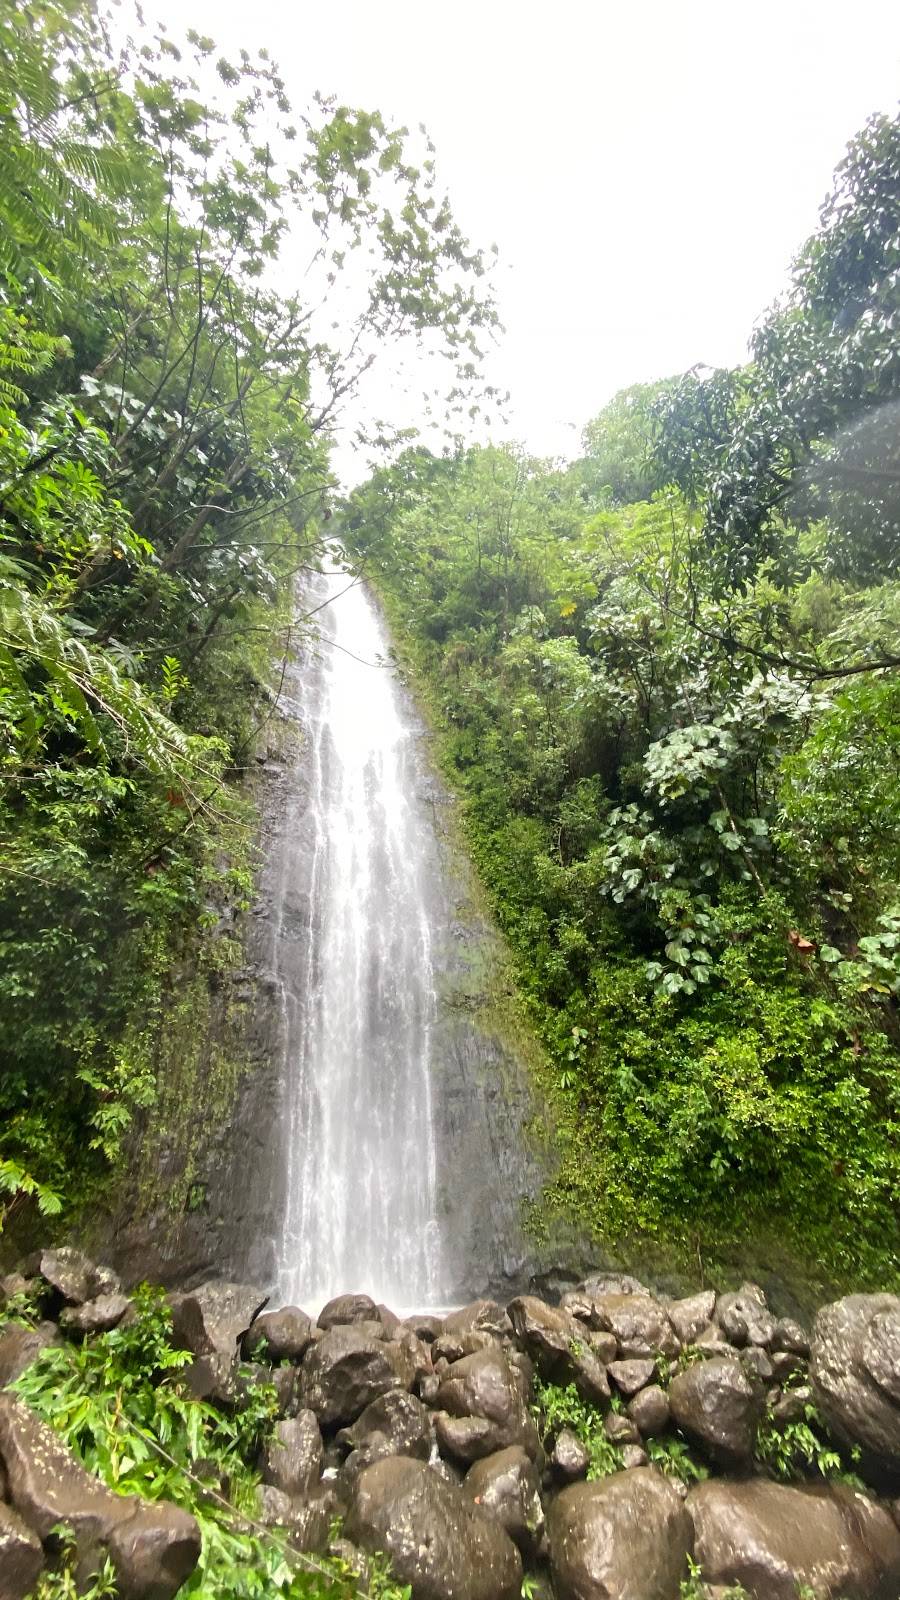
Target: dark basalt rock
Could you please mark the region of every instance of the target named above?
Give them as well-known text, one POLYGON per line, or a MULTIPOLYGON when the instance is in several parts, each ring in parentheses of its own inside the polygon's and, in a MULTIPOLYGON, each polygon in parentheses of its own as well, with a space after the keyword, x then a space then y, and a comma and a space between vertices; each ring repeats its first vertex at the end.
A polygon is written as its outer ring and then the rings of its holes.
POLYGON ((695 1528, 695 1554, 708 1584, 726 1586, 742 1584, 753 1600, 794 1600, 802 1589, 815 1594, 817 1600, 895 1600, 900 1591, 900 1532, 887 1512, 863 1496, 843 1487, 794 1487, 756 1478, 742 1483, 709 1480, 689 1491, 686 1504, 695 1528))
POLYGON ((664 1307, 645 1293, 636 1290, 625 1294, 595 1295, 593 1301, 593 1318, 595 1326, 613 1333, 617 1339, 619 1354, 622 1359, 653 1359, 660 1353, 671 1358, 679 1353, 680 1344, 664 1307))
POLYGON ((582 1324, 567 1310, 548 1306, 534 1297, 522 1296, 510 1302, 508 1312, 516 1337, 534 1359, 540 1371, 550 1379, 564 1384, 574 1382, 580 1394, 592 1404, 601 1405, 609 1400, 610 1394, 604 1363, 590 1344, 582 1324))
POLYGON ((472 1461, 514 1445, 520 1445, 532 1457, 536 1456, 539 1446, 537 1430, 528 1410, 521 1378, 498 1347, 476 1353, 454 1364, 438 1391, 437 1404, 450 1417, 437 1419, 438 1437, 449 1451, 460 1459, 472 1461), (456 1420, 486 1424, 478 1428, 453 1426, 456 1420))
POLYGON ((407 1457, 389 1457, 365 1469, 360 1476, 345 1524, 348 1537, 366 1550, 386 1552, 398 1582, 412 1586, 413 1600, 519 1600, 523 1569, 517 1548, 496 1519, 479 1511, 466 1491, 446 1481, 426 1464, 407 1457))
POLYGON ((268 1297, 253 1286, 212 1281, 203 1284, 189 1294, 173 1294, 169 1298, 173 1319, 173 1333, 176 1344, 194 1353, 195 1361, 184 1373, 185 1380, 197 1396, 227 1402, 233 1398, 241 1343, 244 1336, 267 1302, 268 1297))
POLYGON ((64 1308, 60 1315, 60 1327, 67 1331, 85 1334, 95 1334, 110 1331, 121 1323, 131 1309, 131 1301, 123 1294, 103 1294, 81 1304, 64 1308))
POLYGON ((551 1452, 550 1461, 555 1475, 564 1482, 570 1483, 585 1477, 588 1469, 590 1458, 587 1448, 579 1437, 569 1429, 563 1428, 557 1436, 551 1452))
POLYGON ((247 1358, 260 1357, 273 1362, 301 1360, 310 1344, 314 1342, 314 1326, 307 1314, 295 1306, 289 1306, 277 1311, 265 1312, 256 1317, 243 1337, 242 1346, 243 1353, 247 1358))
POLYGON ((672 1415, 679 1428, 715 1462, 725 1467, 745 1467, 752 1459, 758 1423, 762 1409, 762 1393, 747 1375, 736 1356, 711 1358, 699 1362, 677 1375, 670 1384, 669 1399, 672 1415))
POLYGON ((357 1450, 363 1447, 371 1448, 373 1441, 380 1441, 380 1454, 407 1455, 426 1460, 430 1457, 434 1437, 432 1421, 424 1405, 414 1395, 399 1390, 388 1392, 368 1405, 352 1426, 341 1430, 337 1436, 339 1444, 350 1450, 357 1450))
POLYGON ((44 1348, 60 1344, 59 1330, 53 1322, 43 1322, 33 1329, 13 1323, 7 1324, 0 1332, 0 1388, 5 1388, 16 1380, 37 1357, 44 1348))
POLYGON ((572 1485, 557 1496, 547 1518, 552 1573, 557 1600, 678 1600, 680 1584, 687 1572, 687 1558, 693 1546, 692 1524, 681 1499, 663 1475, 650 1467, 617 1473, 598 1482, 572 1485))
POLYGON ((640 1390, 628 1404, 627 1413, 643 1437, 654 1437, 666 1431, 670 1420, 670 1403, 666 1391, 658 1385, 651 1385, 640 1390))
POLYGON ((633 1359, 612 1362, 608 1368, 608 1374, 619 1392, 627 1397, 632 1396, 652 1382, 656 1372, 656 1363, 651 1359, 633 1359))
POLYGON ((101 1295, 119 1294, 121 1285, 116 1274, 108 1267, 99 1267, 81 1251, 71 1246, 62 1246, 57 1248, 45 1250, 40 1257, 40 1275, 70 1304, 79 1305, 101 1295))
POLYGON ((481 1298, 449 1314, 444 1320, 442 1332, 447 1335, 469 1333, 477 1331, 501 1337, 511 1332, 510 1319, 505 1310, 495 1301, 481 1298))
POLYGON ((322 1329, 327 1330, 333 1327, 365 1322, 377 1323, 381 1321, 377 1305, 370 1297, 360 1294, 347 1294, 336 1297, 327 1303, 320 1313, 318 1319, 318 1326, 322 1329))
POLYGON ((0 1396, 0 1454, 5 1464, 11 1499, 16 1511, 41 1540, 47 1540, 59 1524, 66 1524, 74 1534, 80 1580, 96 1574, 108 1552, 116 1569, 118 1589, 124 1600, 169 1600, 194 1569, 200 1556, 200 1531, 193 1517, 173 1505, 114 1494, 85 1470, 54 1433, 25 1406, 8 1396, 0 1396))
POLYGON ((521 1550, 526 1559, 533 1559, 541 1548, 544 1534, 544 1514, 537 1471, 525 1452, 518 1446, 512 1446, 473 1464, 466 1477, 464 1487, 476 1506, 496 1519, 521 1550))
POLYGON ((301 1369, 300 1397, 304 1405, 314 1412, 322 1427, 353 1422, 371 1402, 392 1389, 408 1387, 399 1374, 397 1364, 391 1358, 391 1346, 352 1325, 338 1325, 328 1330, 323 1337, 307 1350, 301 1369))
POLYGON ((713 1290, 701 1292, 695 1295, 670 1302, 666 1308, 669 1319, 682 1345, 692 1344, 703 1329, 713 1320, 716 1304, 716 1295, 713 1290))
POLYGON ((44 1564, 41 1543, 13 1509, 7 1505, 0 1504, 0 1600, 26 1600, 33 1590, 44 1564))
POLYGON ((716 1305, 715 1317, 730 1343, 736 1346, 750 1345, 768 1346, 774 1334, 775 1320, 767 1306, 764 1292, 759 1286, 751 1283, 744 1283, 738 1292, 721 1295, 716 1305))
POLYGON ((321 1479, 323 1460, 322 1439, 317 1419, 312 1410, 303 1410, 295 1417, 277 1422, 273 1437, 266 1447, 263 1464, 264 1480, 291 1497, 306 1496, 321 1479))
POLYGON ((816 1403, 831 1430, 841 1442, 862 1447, 867 1472, 900 1477, 900 1297, 884 1294, 849 1296, 821 1309, 815 1320, 810 1357, 810 1378, 816 1403))

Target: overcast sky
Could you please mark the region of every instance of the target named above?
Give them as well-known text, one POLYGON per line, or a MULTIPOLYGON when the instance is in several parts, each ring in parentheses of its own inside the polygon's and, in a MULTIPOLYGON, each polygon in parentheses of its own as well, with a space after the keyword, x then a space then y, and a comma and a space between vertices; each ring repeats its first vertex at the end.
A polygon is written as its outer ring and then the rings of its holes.
MULTIPOLYGON (((791 256, 809 232, 846 142, 873 110, 895 111, 900 90, 900 4, 895 0, 664 0, 560 0, 539 7, 513 0, 317 0, 314 5, 297 0, 152 0, 149 9, 177 32, 193 24, 226 48, 266 46, 279 61, 291 100, 302 103, 314 88, 412 125, 425 121, 437 147, 438 164, 461 224, 476 242, 499 246, 498 295, 506 334, 493 360, 492 377, 512 394, 510 430, 537 454, 574 453, 583 424, 621 387, 704 363, 733 364, 743 358, 753 321, 785 284, 791 256)), ((386 407, 387 370, 365 399, 376 412, 386 407)))

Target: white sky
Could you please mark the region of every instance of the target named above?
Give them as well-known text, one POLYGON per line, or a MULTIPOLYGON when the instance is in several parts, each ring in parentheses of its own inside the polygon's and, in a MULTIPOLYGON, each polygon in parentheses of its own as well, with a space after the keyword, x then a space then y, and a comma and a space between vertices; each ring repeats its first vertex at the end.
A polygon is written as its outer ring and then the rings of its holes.
MULTIPOLYGON (((848 140, 873 110, 895 111, 900 88, 900 4, 892 0, 690 0, 560 1, 544 7, 512 0, 337 0, 287 4, 280 0, 151 0, 150 12, 164 18, 175 36, 192 24, 227 49, 268 47, 279 63, 291 100, 300 105, 315 88, 412 126, 426 122, 460 223, 476 243, 499 245, 498 294, 506 334, 492 361, 491 378, 512 393, 508 429, 537 454, 576 453, 581 428, 621 386, 682 370, 698 361, 730 365, 742 360, 753 320, 784 286, 791 256, 816 223, 817 210, 848 140)), ((373 414, 388 414, 395 381, 385 368, 363 397, 373 414)), ((345 474, 362 474, 342 451, 345 474)))

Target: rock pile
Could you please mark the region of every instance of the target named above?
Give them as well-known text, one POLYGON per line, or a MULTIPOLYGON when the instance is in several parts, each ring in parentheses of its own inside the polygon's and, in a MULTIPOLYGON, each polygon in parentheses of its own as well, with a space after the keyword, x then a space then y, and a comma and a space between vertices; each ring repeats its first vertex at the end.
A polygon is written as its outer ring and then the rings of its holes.
MULTIPOLYGON (((553 1303, 522 1295, 505 1307, 483 1299, 445 1316, 399 1317, 362 1294, 340 1296, 314 1317, 299 1308, 265 1309, 265 1296, 247 1286, 215 1283, 171 1297, 176 1341, 194 1357, 183 1376, 196 1394, 232 1410, 258 1381, 275 1384, 281 1416, 260 1457, 259 1521, 287 1529, 297 1550, 339 1553, 354 1563, 364 1589, 367 1552, 383 1551, 416 1600, 518 1600, 525 1570, 549 1582, 557 1600, 677 1600, 693 1563, 711 1600, 738 1584, 754 1600, 899 1600, 900 1538, 892 1496, 900 1487, 900 1299, 889 1295, 850 1296, 819 1311, 812 1333, 772 1314, 758 1286, 667 1301, 630 1277, 591 1277, 553 1303), (782 1483, 761 1472, 757 1431, 792 1427, 814 1402, 839 1447, 852 1449, 867 1490, 818 1478, 782 1483), (568 1388, 591 1410, 620 1470, 590 1480, 591 1451, 573 1429, 535 1418, 534 1377, 568 1388), (709 1476, 688 1486, 665 1469, 671 1442, 704 1465, 709 1476), (335 1546, 334 1517, 344 1530, 335 1546)), ((98 1552, 111 1555, 125 1600, 171 1600, 198 1560, 197 1524, 176 1507, 109 1494, 17 1399, 0 1394, 0 1600, 23 1600, 34 1585, 52 1526, 66 1521, 74 1532, 82 1574, 96 1570, 98 1552)), ((113 1275, 66 1249, 45 1253, 39 1265, 49 1315, 36 1330, 9 1324, 0 1334, 0 1384, 9 1384, 44 1344, 112 1327, 131 1311, 113 1275)), ((6 1279, 8 1295, 25 1282, 6 1279)))

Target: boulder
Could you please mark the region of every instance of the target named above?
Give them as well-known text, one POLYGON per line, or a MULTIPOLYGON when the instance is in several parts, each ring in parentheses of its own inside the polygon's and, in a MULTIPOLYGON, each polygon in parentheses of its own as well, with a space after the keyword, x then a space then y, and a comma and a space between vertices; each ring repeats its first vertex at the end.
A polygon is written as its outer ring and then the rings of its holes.
POLYGON ((257 1486, 256 1497, 256 1519, 268 1527, 288 1527, 293 1513, 293 1507, 291 1499, 285 1492, 271 1484, 263 1483, 257 1486))
POLYGON ((333 1298, 323 1308, 318 1318, 319 1329, 327 1330, 336 1326, 344 1326, 362 1322, 380 1322, 378 1307, 370 1297, 362 1294, 347 1294, 333 1298))
POLYGON ((634 1445, 640 1445, 641 1441, 640 1435, 634 1422, 630 1417, 615 1411, 609 1411, 604 1420, 604 1432, 607 1438, 617 1446, 634 1445))
POLYGON ((502 1350, 497 1347, 481 1351, 454 1364, 440 1386, 437 1404, 448 1416, 449 1427, 438 1419, 438 1436, 450 1452, 463 1460, 474 1460, 518 1444, 533 1458, 538 1452, 539 1442, 536 1428, 527 1407, 521 1377, 511 1366, 502 1350), (453 1418, 486 1423, 487 1427, 459 1429, 452 1426, 453 1418))
POLYGON ((760 1345, 749 1344, 739 1350, 739 1359, 742 1367, 751 1377, 764 1384, 772 1380, 774 1371, 772 1363, 765 1348, 760 1345))
POLYGON ((672 1357, 679 1353, 680 1344, 664 1307, 645 1293, 635 1291, 627 1294, 594 1295, 593 1312, 596 1326, 613 1333, 617 1340, 619 1354, 622 1359, 647 1359, 662 1355, 672 1357))
POLYGON ((621 1467, 626 1470, 644 1467, 649 1464, 649 1458, 645 1450, 638 1444, 633 1443, 624 1445, 621 1449, 621 1467))
POLYGON ((379 1303, 377 1307, 378 1315, 388 1339, 393 1339, 397 1337, 407 1324, 386 1305, 379 1303))
POLYGON ((866 1471, 900 1475, 900 1297, 886 1294, 850 1295, 818 1311, 811 1341, 810 1378, 816 1402, 829 1428, 843 1443, 861 1446, 866 1471))
POLYGON ((656 1363, 650 1359, 631 1359, 612 1362, 608 1369, 608 1374, 618 1391, 627 1397, 634 1395, 637 1391, 651 1383, 656 1373, 656 1363))
POLYGON ((612 1294, 618 1295, 637 1294, 649 1296, 650 1292, 642 1282, 629 1274, 608 1272, 592 1274, 585 1278, 578 1287, 583 1291, 594 1296, 612 1294))
POLYGON ((259 1357, 273 1363, 284 1361, 300 1361, 314 1339, 313 1324, 307 1314, 293 1305, 274 1312, 264 1312, 255 1319, 243 1337, 242 1344, 243 1353, 247 1358, 259 1357))
POLYGON ((637 1393, 627 1406, 628 1415, 639 1431, 642 1437, 655 1437, 665 1432, 670 1422, 670 1405, 668 1395, 660 1385, 650 1385, 637 1393))
POLYGON ((235 1283, 211 1281, 188 1293, 168 1296, 173 1318, 173 1343, 195 1355, 195 1361, 183 1371, 185 1380, 198 1398, 210 1397, 223 1403, 233 1398, 240 1346, 244 1335, 267 1302, 268 1297, 254 1287, 235 1283))
POLYGON ((352 1423, 371 1402, 392 1389, 404 1387, 390 1353, 390 1346, 352 1325, 336 1325, 327 1331, 322 1338, 308 1348, 302 1363, 300 1394, 303 1405, 314 1412, 322 1426, 352 1423))
POLYGON ((127 1296, 120 1294, 104 1294, 76 1306, 65 1306, 60 1315, 60 1325, 65 1331, 86 1334, 95 1334, 107 1332, 119 1325, 131 1308, 131 1302, 127 1296))
POLYGON ((699 1334, 713 1319, 716 1303, 716 1291, 708 1290, 669 1303, 666 1308, 669 1319, 682 1345, 693 1343, 699 1334))
POLYGON ((467 1474, 464 1487, 476 1506, 496 1519, 519 1548, 526 1560, 534 1559, 541 1546, 544 1533, 544 1514, 537 1471, 527 1455, 519 1446, 512 1446, 473 1464, 467 1474))
POLYGON ((137 1510, 124 1520, 113 1525, 108 1538, 108 1550, 117 1575, 119 1600, 171 1600, 197 1565, 201 1548, 200 1532, 195 1519, 182 1509, 170 1503, 137 1501, 137 1510))
POLYGON ((97 1479, 89 1475, 52 1430, 40 1421, 26 1406, 6 1395, 0 1397, 0 1453, 6 1468, 13 1507, 42 1541, 47 1539, 59 1523, 72 1529, 78 1556, 79 1573, 85 1577, 95 1574, 108 1551, 116 1570, 118 1591, 123 1600, 170 1600, 195 1567, 200 1555, 200 1531, 194 1518, 173 1505, 114 1494, 97 1479))
POLYGON ((678 1427, 716 1463, 725 1467, 744 1467, 752 1460, 758 1424, 762 1409, 762 1396, 735 1356, 711 1358, 698 1362, 676 1375, 668 1389, 672 1416, 678 1427))
POLYGON ((746 1344, 766 1346, 771 1342, 775 1328, 775 1320, 767 1306, 764 1292, 759 1286, 751 1283, 744 1283, 737 1292, 720 1295, 716 1306, 715 1317, 730 1343, 739 1347, 746 1344))
POLYGON ((71 1245, 43 1251, 40 1258, 40 1274, 68 1303, 79 1305, 100 1295, 116 1294, 121 1291, 120 1279, 109 1268, 99 1267, 82 1252, 71 1245))
POLYGON ((498 1342, 496 1336, 484 1330, 473 1329, 466 1332, 452 1333, 443 1333, 429 1346, 433 1361, 443 1358, 450 1364, 476 1352, 490 1347, 498 1342))
POLYGON ((692 1548, 692 1523, 678 1494, 663 1475, 647 1467, 620 1472, 596 1482, 576 1484, 560 1492, 549 1511, 548 1522, 551 1567, 557 1600, 677 1600, 692 1548))
POLYGON ((433 1428, 430 1416, 421 1401, 411 1394, 396 1389, 387 1393, 369 1404, 351 1427, 342 1429, 337 1436, 338 1443, 353 1451, 365 1448, 370 1451, 376 1440, 379 1455, 407 1455, 426 1460, 430 1457, 433 1441, 433 1428))
POLYGON ((812 1592, 818 1600, 895 1600, 900 1591, 900 1534, 889 1513, 862 1495, 843 1487, 785 1485, 758 1478, 743 1482, 706 1481, 690 1490, 686 1502, 695 1529, 695 1555, 708 1585, 742 1585, 753 1600, 795 1600, 799 1591, 812 1592))
POLYGON ((550 1458, 552 1468, 556 1476, 564 1482, 569 1483, 585 1478, 590 1462, 590 1456, 587 1448, 581 1439, 570 1429, 563 1428, 555 1439, 550 1458))
POLYGON ((0 1600, 23 1600, 31 1593, 43 1567, 42 1544, 11 1507, 0 1503, 0 1600))
POLYGON ((320 1481, 323 1462, 322 1440, 317 1418, 311 1410, 303 1410, 295 1417, 283 1420, 276 1424, 273 1436, 266 1446, 263 1464, 263 1476, 265 1481, 292 1497, 305 1496, 320 1481))
POLYGON ((431 1345, 440 1335, 444 1328, 444 1319, 428 1314, 421 1314, 405 1319, 405 1324, 420 1340, 431 1345))
POLYGON ((61 1343, 58 1328, 53 1322, 44 1322, 32 1329, 16 1323, 9 1323, 0 1330, 0 1390, 12 1384, 36 1359, 43 1349, 61 1343))
POLYGON ((562 1383, 574 1382, 580 1394, 592 1404, 601 1405, 607 1402, 610 1394, 604 1363, 588 1342, 584 1328, 578 1320, 563 1308, 553 1308, 532 1296, 520 1296, 509 1304, 508 1313, 517 1338, 525 1347, 545 1376, 562 1383))
POLYGON ((366 1468, 360 1475, 345 1524, 348 1537, 365 1550, 386 1552, 398 1583, 411 1585, 413 1600, 519 1600, 523 1572, 518 1550, 496 1518, 482 1513, 467 1492, 445 1480, 427 1464, 408 1457, 389 1457, 366 1468))
POLYGON ((422 1381, 434 1372, 431 1348, 422 1341, 410 1330, 403 1327, 395 1339, 388 1340, 386 1346, 388 1358, 394 1367, 404 1387, 409 1388, 417 1387, 422 1381))
POLYGON ((511 1331, 510 1320, 505 1310, 495 1301, 483 1299, 473 1302, 449 1314, 444 1320, 442 1332, 446 1334, 459 1334, 478 1330, 500 1337, 508 1335, 511 1331))
POLYGON ((810 1349, 809 1335, 801 1325, 791 1319, 783 1318, 776 1321, 770 1345, 771 1352, 788 1352, 804 1358, 808 1357, 810 1349))

